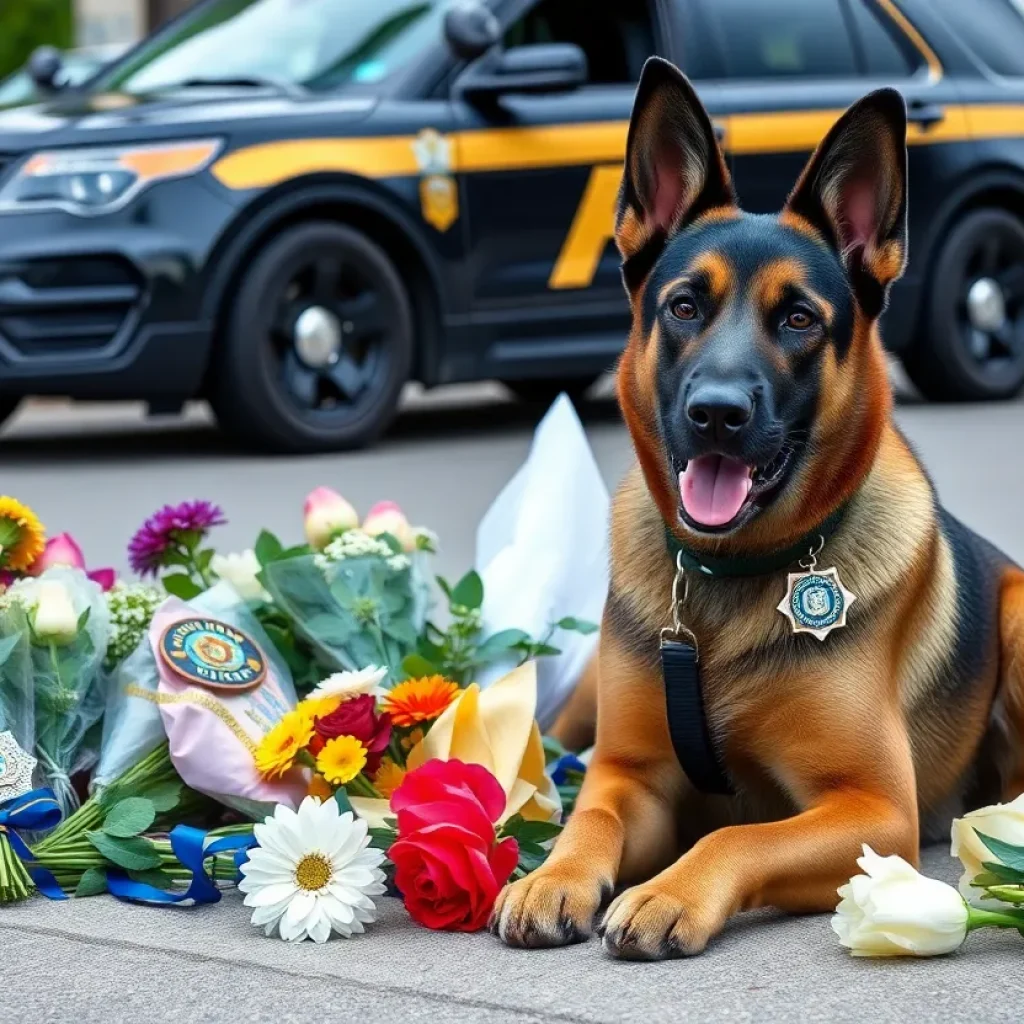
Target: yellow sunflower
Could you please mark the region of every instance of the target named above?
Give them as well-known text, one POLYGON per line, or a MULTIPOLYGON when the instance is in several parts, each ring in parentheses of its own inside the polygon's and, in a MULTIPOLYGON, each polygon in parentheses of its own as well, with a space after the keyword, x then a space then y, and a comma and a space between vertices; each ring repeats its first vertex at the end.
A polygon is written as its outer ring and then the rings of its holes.
POLYGON ((278 778, 293 766, 299 753, 307 746, 314 733, 313 720, 297 709, 287 713, 274 728, 264 736, 257 749, 255 756, 256 766, 261 775, 267 778, 278 778))
POLYGON ((367 760, 367 750, 359 740, 352 736, 346 735, 328 740, 317 757, 316 768, 328 782, 334 785, 344 785, 354 779, 363 770, 367 760))
POLYGON ((374 786, 383 797, 389 798, 402 782, 406 774, 406 770, 389 758, 383 758, 380 766, 373 779, 374 786))
POLYGON ((393 724, 399 727, 410 727, 422 722, 430 722, 439 717, 455 699, 460 692, 457 684, 439 675, 406 680, 395 686, 383 700, 383 710, 390 714, 393 724))
POLYGON ((43 552, 45 545, 45 530, 32 510, 14 498, 7 496, 0 496, 0 567, 16 571, 28 570, 43 552))

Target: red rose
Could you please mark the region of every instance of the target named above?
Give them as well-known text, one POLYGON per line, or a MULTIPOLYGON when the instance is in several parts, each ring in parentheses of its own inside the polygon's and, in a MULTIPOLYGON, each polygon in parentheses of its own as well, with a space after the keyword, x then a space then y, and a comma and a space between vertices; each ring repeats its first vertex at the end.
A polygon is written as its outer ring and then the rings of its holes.
POLYGON ((499 892, 518 863, 518 843, 511 837, 497 843, 494 823, 504 810, 506 797, 498 781, 483 766, 434 759, 408 774, 392 795, 390 805, 398 820, 398 837, 387 854, 395 866, 395 882, 413 919, 429 928, 471 932, 484 928, 499 892))
POLYGON ((392 729, 390 715, 386 713, 377 714, 375 696, 365 694, 345 701, 329 714, 314 720, 316 735, 310 745, 311 752, 316 755, 327 740, 345 735, 353 736, 363 744, 367 751, 367 763, 364 769, 365 774, 373 774, 379 767, 382 753, 388 746, 392 729))

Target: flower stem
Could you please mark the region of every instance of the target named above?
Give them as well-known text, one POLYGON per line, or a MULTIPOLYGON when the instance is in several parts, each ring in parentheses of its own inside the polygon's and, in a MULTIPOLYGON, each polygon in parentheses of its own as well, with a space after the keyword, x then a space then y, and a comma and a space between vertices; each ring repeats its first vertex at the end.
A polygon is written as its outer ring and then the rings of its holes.
POLYGON ((984 927, 994 927, 1013 928, 1019 930, 1024 929, 1024 918, 1013 914, 969 906, 968 911, 968 931, 984 927))

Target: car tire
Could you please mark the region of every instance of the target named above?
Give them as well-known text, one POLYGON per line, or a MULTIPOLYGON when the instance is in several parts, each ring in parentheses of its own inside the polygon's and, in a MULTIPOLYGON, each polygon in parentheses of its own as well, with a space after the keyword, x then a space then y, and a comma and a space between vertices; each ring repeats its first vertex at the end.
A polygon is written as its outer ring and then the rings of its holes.
POLYGON ((529 406, 546 409, 564 392, 576 406, 585 399, 587 393, 597 380, 598 376, 586 376, 569 378, 508 380, 502 382, 520 401, 529 406))
POLYGON ((21 400, 19 397, 12 397, 0 396, 0 426, 2 426, 6 421, 12 417, 19 407, 21 400))
POLYGON ((927 399, 935 401, 981 401, 1013 398, 1024 388, 1024 221, 999 208, 982 208, 968 212, 952 227, 936 255, 926 284, 920 329, 902 361, 911 380, 927 399))
POLYGON ((359 448, 375 440, 390 423, 412 367, 414 347, 413 316, 409 295, 385 250, 359 231, 331 221, 314 221, 286 228, 258 252, 240 282, 229 311, 212 382, 212 403, 220 425, 228 434, 250 446, 284 452, 316 452, 359 448))

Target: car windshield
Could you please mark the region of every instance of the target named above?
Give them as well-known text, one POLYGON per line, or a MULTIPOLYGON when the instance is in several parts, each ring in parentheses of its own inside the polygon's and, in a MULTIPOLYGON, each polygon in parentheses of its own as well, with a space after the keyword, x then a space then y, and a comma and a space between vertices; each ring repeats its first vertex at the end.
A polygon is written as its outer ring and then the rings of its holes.
POLYGON ((439 35, 448 0, 210 0, 157 34, 94 83, 94 90, 140 94, 183 87, 223 84, 240 87, 269 84, 322 91, 350 84, 371 84, 383 80, 439 35))

